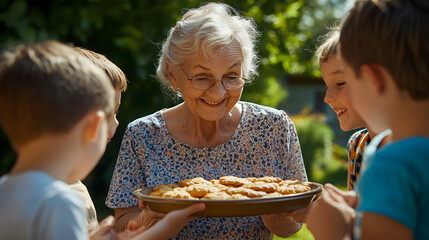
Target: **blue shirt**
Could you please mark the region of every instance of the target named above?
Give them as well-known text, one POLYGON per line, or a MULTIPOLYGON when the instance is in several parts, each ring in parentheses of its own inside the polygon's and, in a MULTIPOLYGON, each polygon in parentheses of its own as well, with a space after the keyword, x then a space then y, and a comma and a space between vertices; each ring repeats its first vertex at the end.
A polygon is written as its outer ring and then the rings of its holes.
POLYGON ((378 141, 374 140, 368 147, 365 153, 365 163, 366 167, 358 183, 358 193, 360 196, 355 232, 355 237, 359 240, 360 232, 360 225, 362 213, 369 212, 380 214, 397 221, 409 228, 413 233, 415 239, 429 239, 429 138, 419 137, 413 137, 388 144, 377 151, 373 144, 378 145, 378 141))
POLYGON ((79 195, 66 184, 58 180, 52 178, 44 172, 36 171, 30 171, 22 173, 1 176, 0 181, 0 239, 14 239, 53 240, 57 239, 66 240, 76 240, 89 239, 88 232, 85 222, 85 213, 82 200, 79 195))

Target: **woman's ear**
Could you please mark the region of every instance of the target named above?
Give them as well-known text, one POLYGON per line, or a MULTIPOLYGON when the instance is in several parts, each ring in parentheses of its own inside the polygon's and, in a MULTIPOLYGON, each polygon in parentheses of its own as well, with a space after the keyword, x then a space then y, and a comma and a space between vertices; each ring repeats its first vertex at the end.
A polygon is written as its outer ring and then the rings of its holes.
POLYGON ((92 141, 96 140, 102 124, 105 118, 105 113, 102 111, 95 111, 97 112, 92 112, 88 114, 85 118, 85 123, 83 133, 83 137, 85 141, 92 141))
POLYGON ((166 64, 166 69, 169 80, 171 85, 174 90, 178 89, 179 87, 179 83, 175 75, 175 74, 172 73, 169 64, 166 64))
POLYGON ((383 94, 386 88, 386 76, 386 72, 383 67, 377 64, 366 64, 361 67, 361 72, 369 78, 371 85, 376 88, 375 89, 378 94, 383 94))

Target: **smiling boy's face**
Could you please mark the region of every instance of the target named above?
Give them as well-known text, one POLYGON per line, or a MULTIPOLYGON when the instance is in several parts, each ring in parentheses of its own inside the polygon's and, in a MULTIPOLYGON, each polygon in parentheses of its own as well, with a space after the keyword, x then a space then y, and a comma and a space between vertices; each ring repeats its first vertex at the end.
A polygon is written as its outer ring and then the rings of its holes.
POLYGON ((350 95, 353 90, 350 86, 349 79, 344 76, 344 70, 343 65, 341 61, 338 57, 334 55, 321 65, 321 70, 322 76, 326 86, 326 91, 325 95, 324 100, 335 112, 339 121, 341 129, 344 131, 347 131, 362 127, 365 125, 362 119, 355 110, 352 104, 350 95))
POLYGON ((119 124, 119 121, 117 120, 117 116, 116 116, 120 105, 121 103, 121 95, 122 91, 117 89, 115 91, 115 98, 114 102, 115 106, 115 111, 114 115, 107 120, 108 126, 108 132, 107 136, 108 138, 107 142, 110 142, 111 139, 114 135, 119 124))

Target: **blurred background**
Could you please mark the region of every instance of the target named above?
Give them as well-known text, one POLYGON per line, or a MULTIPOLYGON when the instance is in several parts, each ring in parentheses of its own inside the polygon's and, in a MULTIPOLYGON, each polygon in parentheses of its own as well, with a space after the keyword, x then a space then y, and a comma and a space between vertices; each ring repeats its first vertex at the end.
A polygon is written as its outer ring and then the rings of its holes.
MULTIPOLYGON (((129 81, 129 88, 122 96, 122 103, 117 116, 120 124, 101 161, 91 174, 83 181, 87 186, 95 204, 99 220, 114 212, 104 204, 123 134, 128 123, 137 118, 177 104, 163 92, 155 77, 155 67, 162 42, 166 37, 169 30, 181 16, 185 9, 197 7, 206 1, 188 0, 47 0, 42 1, 20 0, 0 0, 0 48, 52 39, 89 49, 104 55, 123 70, 129 81)), ((335 114, 323 100, 325 88, 315 54, 321 36, 326 33, 326 27, 337 24, 351 5, 351 1, 338 0, 247 0, 245 1, 221 1, 232 6, 245 16, 254 18, 261 34, 258 45, 261 62, 258 79, 250 85, 246 86, 241 100, 253 102, 285 110, 292 118, 296 126, 299 136, 309 180, 322 183, 330 182, 342 188, 346 187, 347 173, 347 159, 345 145, 352 132, 342 132, 340 128, 335 114)), ((0 129, 0 176, 6 174, 12 166, 16 156, 2 131, 0 129)), ((313 239, 307 233, 295 235, 295 239, 313 239)))

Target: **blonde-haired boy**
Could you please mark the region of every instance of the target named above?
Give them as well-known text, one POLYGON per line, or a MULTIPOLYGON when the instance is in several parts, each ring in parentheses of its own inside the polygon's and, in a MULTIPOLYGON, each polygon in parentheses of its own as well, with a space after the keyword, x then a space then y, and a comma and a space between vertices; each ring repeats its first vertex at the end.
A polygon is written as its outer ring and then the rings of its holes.
MULTIPOLYGON (((118 111, 119 107, 121 103, 121 93, 127 89, 127 79, 123 71, 112 62, 103 55, 87 49, 79 47, 74 47, 75 50, 80 53, 105 72, 111 82, 115 92, 114 95, 114 105, 115 113, 111 117, 107 119, 108 125, 108 143, 114 135, 119 124, 119 122, 116 115, 118 111)), ((87 223, 88 229, 91 233, 98 228, 98 223, 96 211, 94 204, 88 191, 85 185, 78 179, 69 179, 68 182, 71 182, 70 186, 80 194, 84 201, 86 212, 87 210, 87 223)))

